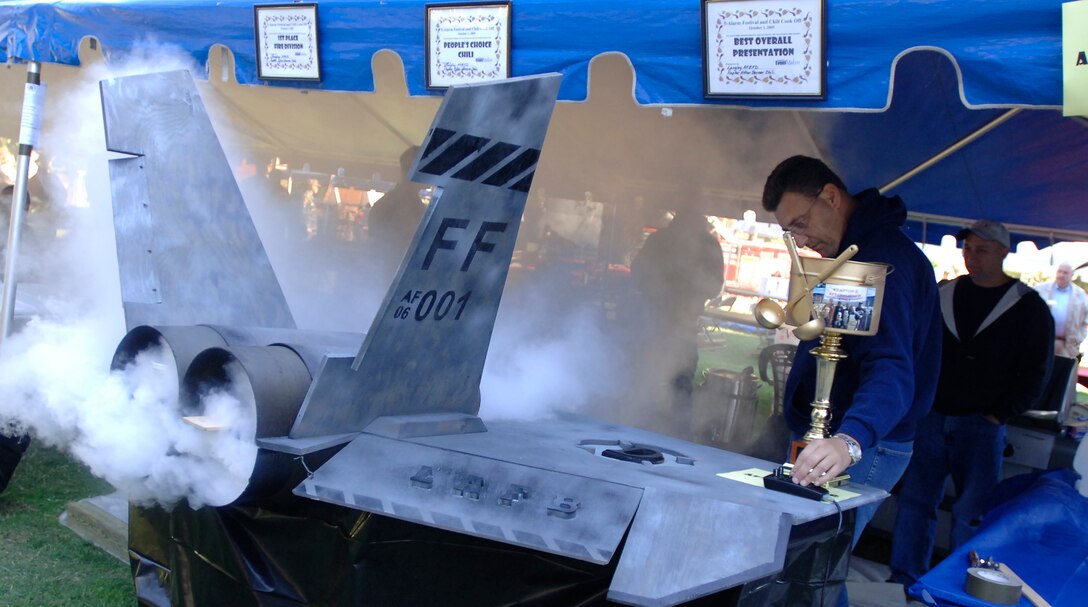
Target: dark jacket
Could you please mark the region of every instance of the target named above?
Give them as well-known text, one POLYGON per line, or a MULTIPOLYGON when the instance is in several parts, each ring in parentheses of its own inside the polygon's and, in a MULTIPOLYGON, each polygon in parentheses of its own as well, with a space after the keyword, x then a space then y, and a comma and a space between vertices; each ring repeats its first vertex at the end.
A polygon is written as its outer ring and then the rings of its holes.
POLYGON ((685 333, 691 333, 707 300, 717 297, 721 291, 724 274, 724 263, 721 245, 711 232, 704 216, 686 210, 679 212, 667 226, 650 234, 631 264, 631 280, 650 306, 655 319, 685 333))
POLYGON ((969 277, 961 277, 941 285, 940 294, 944 318, 942 370, 933 409, 939 413, 950 415, 991 414, 1002 422, 1031 408, 1041 395, 1053 360, 1054 324, 1049 308, 1036 291, 1019 281, 1014 282, 973 336, 960 335, 955 329, 954 300, 957 307, 961 305, 962 292, 969 277))
MULTIPOLYGON (((845 335, 842 342, 848 358, 838 362, 831 394, 833 432, 843 432, 854 437, 863 448, 873 447, 880 440, 900 442, 913 440, 918 422, 931 408, 940 368, 941 342, 941 319, 933 267, 919 248, 900 230, 906 219, 906 208, 899 197, 885 198, 872 188, 855 195, 857 205, 849 220, 841 248, 854 244, 860 248, 853 260, 891 264, 892 268, 887 278, 878 332, 872 336, 845 335)), ((794 432, 802 433, 808 430, 816 377, 816 361, 809 351, 820 343, 818 339, 801 343, 787 382, 785 398, 787 422, 794 432)))
POLYGON ((368 237, 371 243, 371 251, 372 259, 390 279, 404 257, 426 209, 419 195, 421 185, 410 181, 402 181, 374 204, 368 215, 368 237))

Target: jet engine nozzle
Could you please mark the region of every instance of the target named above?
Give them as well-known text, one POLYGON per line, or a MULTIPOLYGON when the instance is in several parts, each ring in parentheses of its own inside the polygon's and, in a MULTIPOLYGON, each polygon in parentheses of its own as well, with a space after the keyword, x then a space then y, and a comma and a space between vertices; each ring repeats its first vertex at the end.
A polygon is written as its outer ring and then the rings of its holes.
POLYGON ((281 490, 288 491, 305 475, 305 466, 301 461, 291 462, 292 456, 258 449, 256 438, 287 436, 311 382, 311 377, 304 362, 297 353, 287 346, 237 346, 229 348, 212 347, 201 352, 189 364, 180 386, 179 412, 183 420, 200 430, 205 449, 202 456, 218 461, 233 490, 219 493, 230 498, 223 505, 245 498, 267 497, 281 490))

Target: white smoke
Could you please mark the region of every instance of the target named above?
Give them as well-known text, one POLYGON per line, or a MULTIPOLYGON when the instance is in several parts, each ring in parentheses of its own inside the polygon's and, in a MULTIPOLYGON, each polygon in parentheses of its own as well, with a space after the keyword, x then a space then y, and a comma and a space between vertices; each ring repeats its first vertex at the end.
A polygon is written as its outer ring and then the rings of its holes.
POLYGON ((178 381, 173 361, 161 349, 142 352, 133 364, 120 371, 109 371, 109 337, 93 319, 62 324, 34 318, 23 330, 6 340, 0 353, 0 419, 7 420, 18 431, 29 431, 38 441, 69 452, 135 503, 169 505, 186 498, 193 507, 228 504, 244 489, 257 454, 253 441, 255 422, 237 400, 212 394, 203 404, 205 415, 227 429, 212 434, 184 423, 178 413, 178 381))
MULTIPOLYGON (((144 353, 125 371, 109 371, 109 361, 124 332, 108 180, 107 157, 98 82, 109 77, 183 69, 199 74, 199 67, 178 50, 145 44, 143 51, 109 67, 91 57, 80 70, 45 64, 42 79, 47 86, 43 133, 37 148, 73 176, 80 172, 79 193, 87 192, 84 203, 65 207, 57 226, 44 226, 50 234, 63 234, 32 255, 49 257, 50 264, 34 263, 50 270, 29 278, 34 284, 19 285, 23 294, 39 294, 38 308, 18 321, 26 323, 0 346, 0 430, 29 432, 36 441, 69 452, 135 503, 170 505, 184 499, 193 507, 231 503, 246 485, 257 453, 253 441, 255 422, 240 403, 222 395, 212 395, 202 406, 206 415, 227 430, 206 432, 183 422, 178 411, 177 375, 172 360, 164 360, 162 353, 144 353)), ((64 206, 64 194, 46 189, 56 207, 64 206)), ((74 181, 67 182, 70 205, 74 181)))
POLYGON ((614 399, 622 379, 621 367, 625 358, 607 334, 600 316, 600 308, 584 305, 558 310, 554 307, 556 294, 544 288, 534 287, 525 292, 515 289, 500 308, 481 384, 481 418, 535 419, 549 416, 557 412, 588 412, 614 399))
MULTIPOLYGON (((179 465, 211 437, 189 426, 177 427, 176 387, 143 384, 162 374, 134 368, 131 378, 111 376, 107 368, 113 349, 123 335, 122 315, 98 83, 100 79, 180 69, 201 72, 186 53, 156 47, 119 64, 85 59, 80 69, 43 65, 43 82, 48 83, 44 132, 38 149, 86 175, 87 207, 70 213, 67 235, 51 248, 60 274, 42 278, 46 291, 64 305, 37 312, 39 318, 0 347, 0 376, 3 380, 0 426, 13 419, 43 442, 69 450, 102 476, 139 500, 159 500, 166 503, 189 497, 195 486, 207 482, 179 465)), ((678 108, 671 118, 648 120, 643 114, 661 115, 653 108, 636 108, 626 92, 621 100, 595 98, 588 104, 559 106, 537 178, 540 189, 551 180, 557 190, 578 175, 623 210, 626 197, 634 193, 618 186, 633 175, 655 175, 645 170, 647 160, 663 175, 672 175, 677 165, 707 169, 692 180, 748 200, 769 168, 801 144, 786 136, 796 125, 771 114, 727 114, 678 108), (603 116, 638 129, 590 126, 603 116), (629 145, 629 133, 642 132, 655 145, 629 145), (563 157, 578 166, 548 166, 563 157), (601 147, 587 146, 586 139, 601 139, 601 147), (587 123, 585 108, 596 108, 587 123), (680 154, 690 142, 690 154, 680 154)), ((602 403, 628 405, 617 396, 624 388, 626 356, 595 307, 567 307, 560 313, 546 307, 503 304, 481 388, 485 415, 539 417, 557 409, 597 413, 602 403)), ((288 229, 283 217, 262 218, 260 211, 275 202, 267 192, 267 182, 242 187, 300 325, 329 323, 308 328, 365 329, 386 284, 372 285, 354 252, 338 258, 324 250, 309 249, 299 256, 297 242, 277 243, 269 233, 288 229)), ((331 121, 330 105, 317 106, 318 92, 306 97, 282 95, 283 105, 271 104, 285 120, 274 129, 252 136, 265 139, 263 148, 287 147, 307 136, 306 125, 331 121)), ((427 129, 414 115, 431 117, 433 102, 424 111, 406 112, 402 120, 413 141, 427 129)), ((541 293, 536 301, 561 302, 578 297, 570 288, 541 293)), ((214 121, 232 110, 207 94, 203 99, 214 121)), ((191 497, 197 503, 217 503, 229 490, 191 497)), ((672 209, 667 180, 661 180, 659 206, 672 209)), ((223 141, 229 158, 239 157, 246 145, 223 141)), ((6 89, 21 91, 17 70, 8 70, 6 89)), ((407 99, 391 105, 417 108, 419 100, 407 99)), ((341 130, 355 108, 339 115, 341 130)), ((334 139, 355 143, 359 137, 342 134, 334 139)), ((13 119, 7 135, 15 137, 18 121, 13 119)), ((213 457, 224 462, 247 461, 243 458, 213 457)), ((197 84, 203 93, 219 85, 197 84)), ((225 447, 211 440, 210 451, 225 447)), ((323 146, 313 143, 315 157, 323 146)), ((248 156, 262 165, 261 155, 248 156)))

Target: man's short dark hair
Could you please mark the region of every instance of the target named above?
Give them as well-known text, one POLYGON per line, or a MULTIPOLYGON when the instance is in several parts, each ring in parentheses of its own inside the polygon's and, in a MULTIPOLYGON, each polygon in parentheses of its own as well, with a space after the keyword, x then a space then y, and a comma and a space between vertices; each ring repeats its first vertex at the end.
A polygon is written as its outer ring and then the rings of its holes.
POLYGON ((766 181, 762 197, 762 204, 765 210, 773 212, 777 209, 784 194, 791 192, 815 198, 826 184, 831 183, 848 194, 848 190, 840 177, 821 160, 801 155, 796 155, 783 161, 771 172, 766 181))

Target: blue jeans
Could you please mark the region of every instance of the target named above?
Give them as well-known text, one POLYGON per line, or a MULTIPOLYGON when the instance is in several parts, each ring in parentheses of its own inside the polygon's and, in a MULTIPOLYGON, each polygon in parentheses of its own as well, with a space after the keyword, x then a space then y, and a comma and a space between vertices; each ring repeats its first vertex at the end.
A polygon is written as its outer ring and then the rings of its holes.
MULTIPOLYGON (((903 475, 912 457, 913 442, 879 441, 875 447, 864 449, 862 456, 858 463, 845 470, 851 477, 851 482, 890 491, 903 475)), ((881 502, 857 507, 855 514, 855 529, 852 546, 856 546, 862 532, 873 517, 881 502)), ((802 435, 793 433, 791 440, 795 441, 800 439, 802 435)))
MULTIPOLYGON (((863 484, 890 492, 903 475, 912 457, 913 441, 900 442, 880 441, 875 447, 864 450, 862 459, 855 465, 846 470, 851 477, 851 482, 863 484)), ((852 547, 856 546, 862 532, 875 514, 881 502, 877 502, 856 508, 855 529, 852 547)))
MULTIPOLYGON (((847 469, 853 483, 859 483, 890 492, 902 476, 912 458, 913 441, 904 442, 880 441, 875 447, 863 450, 862 459, 856 464, 847 469)), ((851 549, 856 546, 862 532, 875 514, 881 502, 877 502, 855 508, 855 526, 851 549)), ((849 601, 845 584, 837 602, 837 607, 848 607, 849 601)))
MULTIPOLYGON (((890 491, 900 479, 912 458, 913 441, 904 442, 880 441, 875 447, 864 449, 861 460, 846 471, 851 477, 851 482, 890 491)), ((855 524, 852 547, 856 546, 862 532, 873 517, 879 505, 879 502, 855 508, 855 524)), ((849 603, 845 584, 836 603, 837 607, 847 607, 849 603)), ((793 440, 797 440, 801 435, 794 435, 793 440)))
POLYGON ((916 437, 914 456, 905 474, 897 499, 898 511, 895 524, 890 564, 893 580, 908 588, 928 571, 933 549, 938 507, 943 498, 947 479, 950 475, 958 495, 952 507, 951 547, 955 549, 972 537, 989 499, 1000 479, 1003 452, 1006 442, 1005 426, 988 421, 982 415, 948 416, 932 412, 921 421, 916 437))

